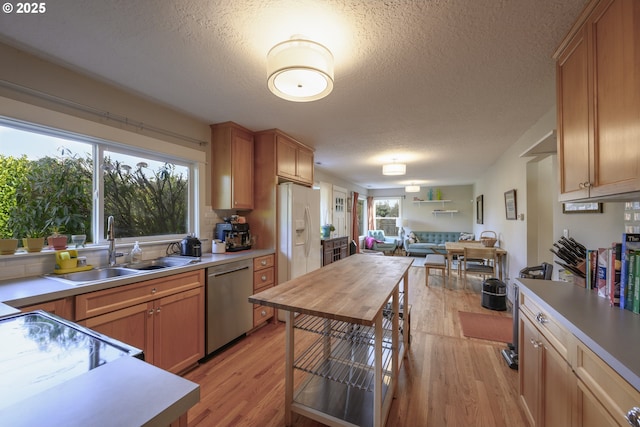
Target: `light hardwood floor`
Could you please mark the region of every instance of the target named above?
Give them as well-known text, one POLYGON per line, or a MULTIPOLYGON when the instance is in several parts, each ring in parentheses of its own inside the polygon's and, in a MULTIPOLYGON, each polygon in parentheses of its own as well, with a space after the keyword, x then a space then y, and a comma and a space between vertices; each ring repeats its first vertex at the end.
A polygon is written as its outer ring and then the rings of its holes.
MULTIPOLYGON (((476 278, 466 290, 453 272, 445 290, 439 272, 433 270, 426 289, 423 267, 411 267, 409 276, 411 309, 411 345, 400 371, 398 386, 386 426, 427 427, 454 426, 496 426, 515 427, 527 425, 518 401, 518 372, 509 368, 500 354, 506 344, 463 337, 457 310, 477 312, 509 317, 510 313, 488 310, 481 306, 481 280, 476 278)), ((185 378, 201 384, 201 400, 188 414, 188 427, 222 426, 237 427, 259 427, 284 426, 284 324, 268 324, 187 374, 185 378)), ((294 413, 292 425, 302 427, 323 425, 294 413)))

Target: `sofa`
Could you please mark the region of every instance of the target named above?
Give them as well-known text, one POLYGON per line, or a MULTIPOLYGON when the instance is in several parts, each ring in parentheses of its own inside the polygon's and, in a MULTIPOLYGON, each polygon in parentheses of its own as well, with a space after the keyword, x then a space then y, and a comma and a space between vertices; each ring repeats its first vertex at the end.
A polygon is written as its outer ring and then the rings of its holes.
POLYGON ((445 242, 456 242, 461 239, 461 235, 466 233, 457 232, 435 231, 412 231, 406 235, 403 244, 406 255, 425 255, 435 253, 445 253, 445 242))

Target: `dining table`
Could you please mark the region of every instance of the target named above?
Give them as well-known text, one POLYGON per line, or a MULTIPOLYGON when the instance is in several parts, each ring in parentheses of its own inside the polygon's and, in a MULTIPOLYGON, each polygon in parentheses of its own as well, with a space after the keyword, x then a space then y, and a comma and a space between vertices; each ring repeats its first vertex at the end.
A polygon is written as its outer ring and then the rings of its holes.
MULTIPOLYGON (((481 242, 475 241, 458 241, 456 242, 446 242, 445 247, 447 255, 447 273, 450 277, 451 271, 451 267, 454 257, 463 255, 465 247, 468 248, 487 248, 481 242)), ((506 267, 506 261, 508 253, 505 249, 496 246, 496 253, 498 261, 498 271, 499 279, 502 280, 506 267)))

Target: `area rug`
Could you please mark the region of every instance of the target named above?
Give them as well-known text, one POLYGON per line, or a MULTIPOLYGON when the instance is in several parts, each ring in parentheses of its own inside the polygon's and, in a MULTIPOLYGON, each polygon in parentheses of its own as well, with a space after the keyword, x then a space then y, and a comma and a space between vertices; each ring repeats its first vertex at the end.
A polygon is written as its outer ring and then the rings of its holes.
POLYGON ((508 343, 513 340, 513 318, 507 317, 477 313, 458 311, 461 323, 462 331, 463 335, 467 337, 476 338, 493 341, 508 343))

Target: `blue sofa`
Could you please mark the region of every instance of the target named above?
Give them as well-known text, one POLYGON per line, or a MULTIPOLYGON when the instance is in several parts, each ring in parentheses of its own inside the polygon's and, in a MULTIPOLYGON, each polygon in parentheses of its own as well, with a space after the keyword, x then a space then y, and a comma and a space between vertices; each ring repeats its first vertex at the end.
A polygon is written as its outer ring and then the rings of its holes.
POLYGON ((404 249, 407 255, 425 255, 435 253, 443 253, 446 251, 445 246, 445 242, 456 242, 460 240, 461 232, 429 231, 412 231, 405 236, 404 243, 404 249), (438 252, 434 251, 435 248, 438 252))

